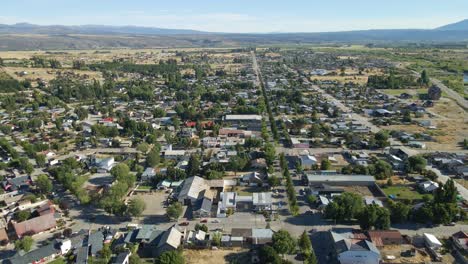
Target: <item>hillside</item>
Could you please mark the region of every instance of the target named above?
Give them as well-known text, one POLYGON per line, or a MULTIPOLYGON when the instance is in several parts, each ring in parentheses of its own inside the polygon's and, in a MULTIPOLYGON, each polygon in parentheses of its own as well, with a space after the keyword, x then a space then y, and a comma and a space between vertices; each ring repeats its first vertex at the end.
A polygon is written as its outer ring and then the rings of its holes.
POLYGON ((455 23, 449 24, 438 28, 435 30, 453 30, 464 31, 468 31, 468 19, 466 19, 455 23))

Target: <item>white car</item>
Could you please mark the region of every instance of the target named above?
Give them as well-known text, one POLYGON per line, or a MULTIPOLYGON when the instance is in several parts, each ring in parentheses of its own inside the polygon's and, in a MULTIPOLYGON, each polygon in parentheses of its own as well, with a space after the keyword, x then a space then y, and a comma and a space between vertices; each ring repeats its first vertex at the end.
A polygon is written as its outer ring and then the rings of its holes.
POLYGON ((221 222, 217 219, 215 219, 210 222, 214 223, 219 223, 221 222))

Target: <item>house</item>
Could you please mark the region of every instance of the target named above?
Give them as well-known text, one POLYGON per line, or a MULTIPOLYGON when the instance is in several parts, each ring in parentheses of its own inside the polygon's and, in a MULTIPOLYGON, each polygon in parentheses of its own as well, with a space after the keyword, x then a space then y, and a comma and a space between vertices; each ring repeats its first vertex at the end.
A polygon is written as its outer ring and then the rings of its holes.
POLYGON ((130 259, 131 253, 130 251, 126 251, 119 253, 115 258, 115 260, 111 263, 116 264, 128 264, 130 263, 130 259))
POLYGON ((354 238, 352 234, 344 233, 338 233, 334 231, 330 231, 330 235, 333 242, 334 247, 334 251, 338 260, 342 264, 354 264, 358 263, 363 264, 376 264, 380 263, 381 259, 380 251, 376 247, 372 242, 365 239, 358 239, 354 238))
POLYGON ((375 186, 375 177, 368 175, 350 175, 334 174, 336 175, 321 174, 305 173, 303 177, 304 179, 311 188, 318 185, 323 184, 332 185, 349 186, 353 185, 366 186, 375 186))
POLYGON ((19 223, 13 222, 12 224, 17 238, 20 238, 26 235, 32 235, 40 233, 56 227, 56 222, 54 214, 44 214, 46 215, 39 216, 19 223))
POLYGON ((274 233, 271 229, 267 228, 252 228, 251 237, 252 245, 262 245, 267 244, 272 242, 272 238, 274 233))
POLYGON ((98 158, 94 158, 94 167, 96 167, 98 172, 104 173, 102 172, 108 172, 115 166, 115 162, 114 157, 110 157, 108 158, 104 158, 102 159, 98 158))
POLYGON ((184 204, 192 204, 196 202, 199 198, 202 198, 203 192, 210 189, 210 187, 207 183, 205 179, 202 178, 197 176, 195 176, 185 179, 185 180, 181 189, 178 195, 178 201, 184 204))
POLYGON ((263 158, 257 158, 259 159, 255 159, 251 161, 251 167, 255 169, 263 169, 267 168, 267 164, 265 159, 263 158))
POLYGON ((428 180, 429 181, 425 181, 418 184, 419 188, 424 192, 430 193, 431 192, 432 192, 438 188, 439 188, 439 184, 436 182, 435 182, 428 180))
POLYGON ((90 233, 88 237, 89 254, 94 257, 95 256, 103 249, 104 236, 102 232, 100 231, 95 231, 97 232, 90 233))
POLYGON ((157 246, 153 252, 153 257, 156 257, 166 251, 176 250, 181 245, 182 239, 182 233, 174 227, 171 227, 171 228, 167 230, 163 233, 162 234, 157 245, 157 246))
POLYGON ((266 175, 258 172, 251 172, 241 176, 241 179, 242 183, 245 183, 251 186, 258 186, 263 184, 264 182, 265 176, 266 175))
POLYGON ((149 181, 156 176, 156 173, 154 168, 148 167, 148 169, 147 167, 143 173, 142 172, 141 179, 143 181, 149 181))
POLYGON ((252 196, 252 201, 254 209, 254 211, 272 210, 272 193, 270 192, 262 192, 260 193, 253 193, 252 196))
POLYGON ((423 235, 426 246, 431 249, 436 250, 442 247, 442 243, 433 235, 428 233, 424 233, 423 235))
POLYGON ((403 238, 401 234, 398 230, 375 230, 371 231, 368 231, 367 234, 369 238, 377 247, 381 247, 389 245, 401 245, 403 242, 403 238))
POLYGON ((218 217, 227 217, 229 209, 230 210, 235 211, 236 209, 237 202, 236 197, 237 199, 237 193, 233 192, 221 192, 220 197, 221 200, 218 204, 217 218, 218 217))
POLYGON ((1 184, 4 190, 7 192, 15 191, 20 190, 26 190, 31 186, 32 182, 31 178, 28 176, 19 176, 21 177, 10 178, 6 178, 1 184))
POLYGON ((185 243, 190 245, 197 246, 206 246, 206 245, 208 241, 206 238, 207 237, 207 233, 205 231, 201 230, 193 231, 191 229, 185 239, 185 243))
POLYGON ((314 156, 310 155, 302 155, 298 158, 300 158, 300 162, 303 169, 308 170, 312 169, 317 163, 317 159, 314 156))
POLYGON ((468 251, 468 233, 463 231, 459 231, 451 236, 454 246, 463 252, 467 253, 468 251))
POLYGON ((195 203, 192 208, 193 216, 195 218, 200 218, 211 217, 212 204, 213 204, 212 200, 207 198, 201 198, 203 199, 198 199, 195 203))
POLYGON ((72 248, 71 240, 67 240, 59 241, 55 240, 55 241, 47 245, 41 247, 35 250, 29 252, 23 255, 24 254, 19 253, 9 259, 3 261, 2 263, 8 263, 15 264, 19 263, 24 264, 32 264, 45 263, 50 261, 54 259, 58 256, 62 256, 67 254, 72 248))

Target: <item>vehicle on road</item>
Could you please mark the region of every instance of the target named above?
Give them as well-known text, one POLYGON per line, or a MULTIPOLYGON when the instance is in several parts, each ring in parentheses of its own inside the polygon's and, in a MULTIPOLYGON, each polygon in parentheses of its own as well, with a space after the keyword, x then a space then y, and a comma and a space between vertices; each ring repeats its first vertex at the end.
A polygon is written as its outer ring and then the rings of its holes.
POLYGON ((185 222, 182 222, 178 225, 181 226, 188 226, 189 224, 189 222, 187 221, 183 221, 185 222))

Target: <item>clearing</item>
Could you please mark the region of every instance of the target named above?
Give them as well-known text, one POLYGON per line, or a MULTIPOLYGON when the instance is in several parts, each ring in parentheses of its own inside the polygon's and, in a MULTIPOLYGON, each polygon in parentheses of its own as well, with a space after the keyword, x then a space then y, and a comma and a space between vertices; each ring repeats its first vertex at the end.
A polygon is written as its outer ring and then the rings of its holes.
POLYGON ((240 249, 233 249, 227 250, 229 249, 207 250, 193 250, 187 249, 183 251, 184 256, 187 264, 193 264, 204 263, 208 264, 231 263, 250 263, 251 261, 250 256, 248 250, 239 248, 240 249))

